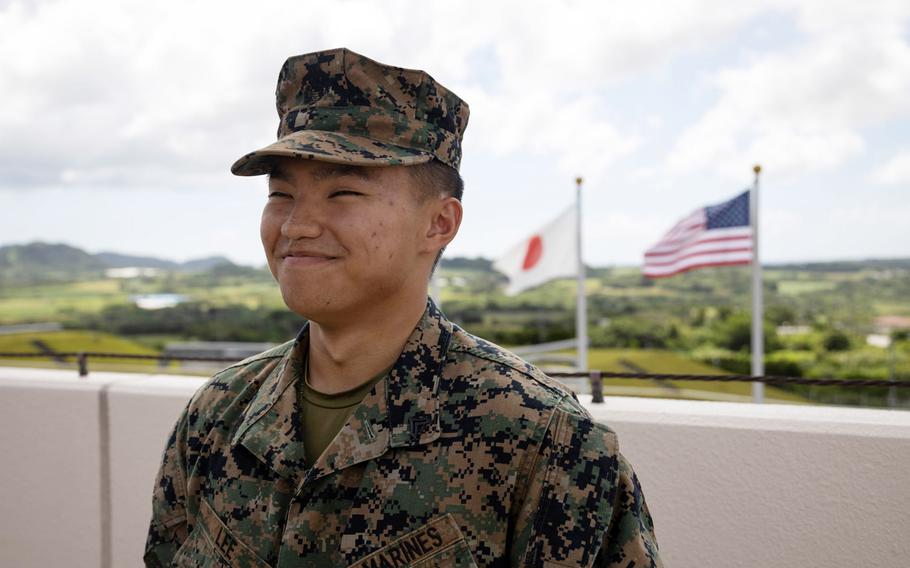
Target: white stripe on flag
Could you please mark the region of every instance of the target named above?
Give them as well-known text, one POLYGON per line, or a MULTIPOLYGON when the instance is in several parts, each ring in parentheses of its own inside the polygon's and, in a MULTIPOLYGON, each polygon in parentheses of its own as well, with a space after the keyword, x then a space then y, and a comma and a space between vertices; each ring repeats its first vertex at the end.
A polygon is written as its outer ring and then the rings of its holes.
POLYGON ((746 246, 751 246, 751 227, 737 227, 735 228, 713 230, 709 232, 703 232, 697 237, 688 242, 679 245, 655 247, 646 252, 646 261, 663 261, 676 255, 713 249, 746 246))
POLYGON ((692 256, 666 266, 647 265, 643 271, 645 276, 652 277, 659 277, 670 276, 682 271, 700 267, 732 265, 741 264, 748 264, 751 260, 751 247, 747 250, 735 252, 723 252, 712 254, 703 254, 692 256))

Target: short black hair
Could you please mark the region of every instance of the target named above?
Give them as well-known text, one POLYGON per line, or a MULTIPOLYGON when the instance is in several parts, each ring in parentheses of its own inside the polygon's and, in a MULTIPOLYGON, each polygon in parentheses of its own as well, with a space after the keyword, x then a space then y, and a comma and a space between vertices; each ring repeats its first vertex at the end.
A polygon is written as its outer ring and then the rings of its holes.
MULTIPOLYGON (((452 167, 440 161, 434 159, 424 163, 407 167, 407 170, 418 187, 418 199, 424 201, 434 196, 442 196, 453 197, 461 202, 465 185, 458 171, 452 167)), ((431 269, 431 275, 435 272, 445 248, 438 253, 431 269)))
POLYGON ((437 160, 433 159, 427 162, 407 167, 407 171, 417 183, 424 197, 444 195, 454 197, 461 202, 464 188, 463 180, 457 170, 437 160))

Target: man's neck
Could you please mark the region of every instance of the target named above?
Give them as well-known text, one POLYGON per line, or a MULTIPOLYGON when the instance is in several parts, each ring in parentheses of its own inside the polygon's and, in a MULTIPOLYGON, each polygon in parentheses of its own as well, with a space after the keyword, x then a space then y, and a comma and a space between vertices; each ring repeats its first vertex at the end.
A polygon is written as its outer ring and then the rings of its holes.
POLYGON ((308 383, 316 390, 328 394, 338 393, 355 388, 392 366, 399 356, 407 340, 420 320, 426 308, 426 296, 414 295, 401 303, 389 304, 359 315, 357 319, 347 325, 324 325, 310 321, 308 358, 308 383))

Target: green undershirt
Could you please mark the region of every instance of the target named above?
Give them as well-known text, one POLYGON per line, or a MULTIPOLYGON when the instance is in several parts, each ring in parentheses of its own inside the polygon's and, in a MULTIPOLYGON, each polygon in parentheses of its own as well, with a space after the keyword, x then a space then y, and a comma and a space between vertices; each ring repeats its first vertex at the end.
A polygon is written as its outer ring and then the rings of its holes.
POLYGON ((387 373, 388 369, 361 385, 352 389, 334 394, 328 394, 317 391, 308 383, 308 361, 304 358, 303 366, 304 370, 303 378, 300 382, 299 395, 303 423, 304 451, 307 464, 312 466, 342 428, 355 409, 372 389, 387 373))

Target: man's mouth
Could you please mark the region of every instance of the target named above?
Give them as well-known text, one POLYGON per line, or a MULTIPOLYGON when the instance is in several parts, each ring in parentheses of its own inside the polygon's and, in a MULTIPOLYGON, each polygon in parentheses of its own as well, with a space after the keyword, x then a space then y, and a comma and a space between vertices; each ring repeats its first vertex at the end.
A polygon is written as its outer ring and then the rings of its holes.
POLYGON ((293 252, 282 255, 282 259, 286 265, 293 266, 314 266, 328 263, 337 259, 339 257, 330 256, 322 253, 312 252, 293 252))

